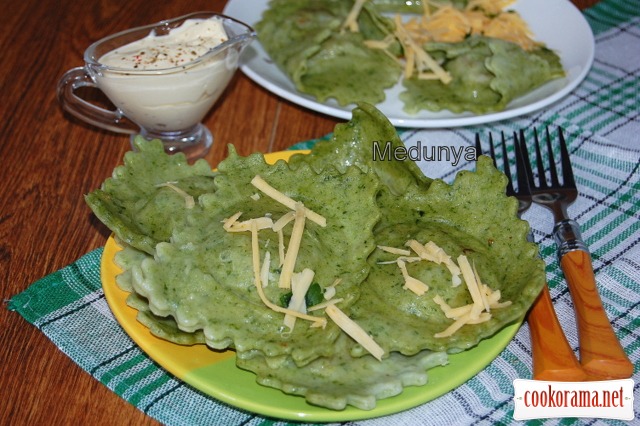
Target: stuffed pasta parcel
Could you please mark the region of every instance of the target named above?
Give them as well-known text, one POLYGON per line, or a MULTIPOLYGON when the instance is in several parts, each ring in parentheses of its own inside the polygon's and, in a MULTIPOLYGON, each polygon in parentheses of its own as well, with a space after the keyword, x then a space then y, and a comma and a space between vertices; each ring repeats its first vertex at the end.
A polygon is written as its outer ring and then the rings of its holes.
POLYGON ((343 106, 359 102, 378 103, 385 100, 385 91, 397 84, 403 85, 400 97, 406 113, 412 115, 424 110, 435 111, 448 110, 455 113, 485 114, 504 110, 511 101, 565 74, 558 54, 535 39, 523 18, 508 7, 513 0, 423 0, 415 1, 393 0, 270 0, 267 9, 256 26, 259 40, 267 53, 292 81, 297 90, 322 102, 333 99, 343 106))
POLYGON ((308 403, 339 411, 349 405, 364 410, 374 409, 377 400, 399 394, 407 386, 428 386, 428 370, 437 366, 445 369, 449 354, 468 350, 508 325, 521 320, 544 284, 544 267, 534 244, 527 242, 528 224, 516 217, 517 200, 505 196, 506 177, 485 157, 480 157, 475 171, 461 171, 452 184, 426 177, 413 161, 373 161, 372 142, 387 141, 392 148, 403 146, 395 130, 375 107, 363 103, 354 109, 352 121, 337 125, 331 139, 317 144, 307 155, 294 155, 290 160, 267 164, 262 154, 239 156, 233 147, 214 173, 204 159, 190 166, 181 155, 168 156, 159 142, 137 141, 137 150, 126 154, 124 162, 102 186, 85 197, 92 210, 113 232, 122 249, 114 260, 124 272, 116 278, 119 286, 130 294, 128 303, 139 311, 138 320, 159 337, 183 345, 206 345, 213 350, 234 350, 238 367, 253 372, 258 383, 307 399, 308 403))

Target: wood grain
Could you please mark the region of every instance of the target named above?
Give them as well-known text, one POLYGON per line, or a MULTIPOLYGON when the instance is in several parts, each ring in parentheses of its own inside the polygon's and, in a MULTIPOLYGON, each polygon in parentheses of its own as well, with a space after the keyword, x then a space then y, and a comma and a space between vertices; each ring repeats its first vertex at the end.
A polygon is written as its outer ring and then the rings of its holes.
MULTIPOLYGON (((96 129, 64 114, 55 99, 56 82, 67 69, 82 65, 83 50, 92 42, 114 32, 199 10, 223 11, 225 0, 193 0, 189 2, 129 0, 126 4, 111 0, 91 0, 71 2, 25 0, 13 3, 0 15, 0 43, 3 47, 3 59, 0 63, 0 129, 2 136, 0 147, 2 194, 0 198, 0 285, 3 304, 0 314, 0 424, 23 425, 43 424, 58 425, 80 424, 107 425, 135 424, 150 425, 156 422, 116 395, 75 364, 38 330, 16 313, 7 311, 6 302, 38 279, 67 265, 89 251, 102 245, 110 232, 93 217, 82 196, 99 186, 118 164, 129 147, 128 137, 96 129)), ((207 160, 214 166, 226 155, 228 143, 234 144, 242 154, 284 149, 297 141, 324 136, 339 121, 292 105, 269 93, 239 73, 205 122, 214 134, 215 142, 207 160)))
POLYGON ((583 368, 593 380, 623 379, 631 377, 634 367, 628 358, 615 333, 604 309, 596 284, 592 266, 591 258, 588 252, 580 250, 575 250, 564 255, 561 260, 561 265, 568 285, 575 309, 580 343, 580 361, 583 368))
POLYGON ((587 374, 581 367, 579 362, 569 344, 555 312, 548 288, 546 284, 529 312, 527 318, 531 336, 533 364, 533 379, 537 380, 560 381, 583 381, 587 379, 587 374))

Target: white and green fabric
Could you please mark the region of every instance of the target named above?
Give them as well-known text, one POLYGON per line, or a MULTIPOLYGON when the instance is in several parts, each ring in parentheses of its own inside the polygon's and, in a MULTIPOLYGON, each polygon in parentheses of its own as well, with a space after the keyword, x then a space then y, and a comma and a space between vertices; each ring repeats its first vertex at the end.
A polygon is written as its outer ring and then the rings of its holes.
MULTIPOLYGON (((596 36, 596 55, 593 67, 583 83, 570 95, 546 109, 514 119, 484 126, 438 130, 401 130, 406 146, 431 145, 464 148, 473 146, 475 133, 479 132, 486 139, 490 131, 496 137, 502 132, 509 135, 522 127, 530 138, 534 129, 562 127, 569 145, 580 196, 568 211, 582 226, 583 236, 592 253, 597 282, 608 315, 635 368, 635 419, 640 419, 638 387, 640 382, 640 226, 640 6, 637 1, 605 0, 584 12, 596 36)), ((200 392, 161 369, 132 342, 113 317, 102 292, 99 272, 102 249, 96 249, 68 266, 41 279, 10 300, 9 309, 16 311, 50 338, 53 343, 100 382, 150 416, 167 425, 258 425, 287 424, 276 419, 269 419, 228 406, 200 392)), ((354 425, 513 424, 513 379, 531 377, 531 355, 528 328, 525 324, 500 356, 474 378, 445 395, 416 408, 387 417, 348 423, 354 425)), ((534 205, 524 216, 531 224, 543 258, 547 264, 547 275, 553 301, 570 343, 577 354, 578 342, 571 299, 557 260, 552 234, 553 219, 550 213, 534 205)), ((474 167, 473 162, 463 159, 455 164, 445 158, 440 161, 422 161, 420 165, 427 175, 450 181, 458 170, 474 167)), ((626 424, 622 422, 597 419, 549 419, 539 424, 626 424)), ((309 148, 315 141, 299 143, 294 148, 309 148)))

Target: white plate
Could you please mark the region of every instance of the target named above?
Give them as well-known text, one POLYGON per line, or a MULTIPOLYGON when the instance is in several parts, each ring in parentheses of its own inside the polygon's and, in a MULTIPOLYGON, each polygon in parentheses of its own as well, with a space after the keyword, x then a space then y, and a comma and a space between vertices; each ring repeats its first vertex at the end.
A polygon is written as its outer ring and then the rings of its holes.
MULTIPOLYGON (((447 111, 433 112, 423 111, 415 115, 409 115, 403 112, 403 104, 398 97, 403 88, 400 83, 386 91, 386 100, 377 106, 395 126, 413 128, 434 128, 466 126, 502 120, 529 113, 545 107, 567 95, 584 79, 593 62, 595 46, 592 30, 582 14, 569 0, 517 0, 510 8, 515 10, 526 20, 536 39, 543 42, 558 53, 567 75, 565 78, 552 81, 525 95, 514 100, 501 112, 479 115, 468 113, 457 114, 447 111)), ((321 104, 310 96, 298 92, 291 81, 270 59, 259 42, 255 41, 245 50, 241 70, 251 79, 273 93, 301 106, 342 119, 350 119, 353 105, 341 107, 333 99, 321 104)), ((223 13, 251 25, 259 21, 263 12, 268 7, 268 0, 253 0, 249 3, 245 0, 229 0, 223 13)))

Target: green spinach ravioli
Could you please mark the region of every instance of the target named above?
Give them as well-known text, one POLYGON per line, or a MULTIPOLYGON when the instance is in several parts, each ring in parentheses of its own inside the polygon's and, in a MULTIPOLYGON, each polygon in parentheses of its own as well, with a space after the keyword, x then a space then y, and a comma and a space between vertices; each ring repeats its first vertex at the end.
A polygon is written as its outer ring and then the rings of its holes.
POLYGON ((238 367, 254 372, 258 383, 303 397, 310 403, 337 410, 349 405, 367 410, 375 407, 377 400, 399 394, 405 386, 428 386, 428 368, 447 364, 448 354, 467 350, 524 316, 544 284, 544 266, 534 244, 527 242, 528 224, 516 217, 516 200, 505 196, 506 179, 485 156, 478 159, 477 170, 460 172, 452 184, 425 177, 413 161, 373 160, 374 143, 402 144, 393 126, 373 105, 362 103, 353 111, 352 121, 337 126, 330 140, 318 143, 310 153, 269 165, 260 153, 242 157, 230 145, 229 155, 213 173, 202 166, 186 167, 179 156, 165 155, 160 141, 137 141, 138 152, 128 153, 123 166, 86 200, 124 248, 114 260, 123 270, 116 283, 130 294, 127 303, 139 311, 137 319, 159 337, 182 345, 205 344, 214 349, 234 349, 238 367), (434 261, 407 261, 406 272, 429 288, 420 295, 410 289, 397 261, 398 255, 384 248, 406 251, 409 240, 435 244, 456 262, 464 255, 487 286, 505 302, 491 311, 490 319, 477 324, 466 324, 452 334, 439 335, 457 320, 447 316, 437 298, 456 309, 475 302, 465 283, 454 286, 452 270, 434 261), (295 234, 301 237, 293 272, 313 271, 313 284, 323 297, 305 306, 321 306, 296 319, 293 329, 284 324, 285 308, 292 302, 291 290, 277 285, 285 267, 280 261, 282 244, 288 252, 295 234), (288 223, 280 236, 273 226, 238 228, 231 233, 233 226, 254 220, 273 224, 293 211, 280 197, 271 196, 255 182, 256 176, 287 197, 326 219, 326 224, 306 218, 301 235, 288 223), (337 307, 349 320, 339 322, 331 313, 337 307), (372 340, 381 351, 377 356, 362 336, 372 340), (348 372, 364 372, 355 381, 348 372))
POLYGON ((369 5, 365 6, 358 21, 361 31, 356 33, 341 31, 341 27, 352 6, 352 2, 340 0, 272 0, 261 21, 255 25, 259 39, 275 63, 285 71, 299 91, 312 95, 322 102, 330 98, 335 98, 340 105, 347 105, 355 101, 375 104, 385 99, 384 90, 395 85, 403 71, 397 62, 382 51, 367 48, 364 42, 368 39, 381 39, 390 34, 393 27, 389 21, 381 16, 369 5))
POLYGON ((437 80, 422 80, 416 77, 403 80, 404 91, 399 95, 404 104, 404 110, 411 115, 423 110, 437 111, 447 109, 456 113, 467 111, 479 114, 502 110, 514 99, 551 80, 564 76, 564 72, 559 57, 552 51, 544 47, 538 47, 529 53, 516 44, 494 38, 474 36, 458 43, 428 43, 425 47, 434 57, 442 58, 443 66, 453 77, 452 81, 446 85, 437 80))
MULTIPOLYGON (((327 170, 318 175, 307 166, 292 171, 284 161, 268 166, 260 153, 245 158, 238 156, 231 147, 231 155, 219 165, 215 192, 202 194, 186 218, 187 224, 175 228, 169 241, 157 243, 153 257, 145 257, 139 264, 132 267, 131 286, 137 294, 147 299, 151 313, 161 317, 172 317, 180 330, 188 332, 202 331, 205 342, 214 349, 233 348, 240 352, 259 350, 272 357, 290 354, 297 363, 304 364, 320 355, 332 353, 332 343, 341 331, 331 322, 323 329, 311 328, 308 321, 298 320, 292 333, 284 333, 283 315, 264 305, 256 291, 252 263, 251 237, 249 232, 239 233, 227 232, 222 225, 223 221, 241 211, 240 220, 270 216, 274 221, 288 212, 288 208, 266 196, 252 198, 258 191, 250 182, 256 174, 287 195, 303 203, 307 208, 322 213, 327 220, 326 228, 309 222, 306 226, 296 265, 297 270, 308 268, 315 271, 317 283, 324 288, 340 278, 337 294, 347 307, 359 298, 359 285, 368 273, 367 257, 375 247, 372 230, 379 217, 375 200, 378 184, 373 174, 366 174, 354 167, 343 173, 327 170), (351 194, 345 199, 334 194, 351 194)), ((268 273, 271 283, 264 290, 268 299, 277 303, 288 292, 278 287, 279 265, 274 260, 268 273)), ((268 250, 272 259, 278 259, 278 235, 270 230, 260 230, 261 261, 268 250)), ((283 228, 285 242, 291 237, 291 226, 283 228)))
POLYGON ((495 2, 458 0, 442 2, 429 2, 429 14, 422 1, 372 0, 271 0, 256 27, 259 41, 270 58, 290 79, 297 90, 322 102, 332 99, 342 106, 364 102, 375 104, 385 101, 387 89, 398 85, 404 112, 413 116, 423 111, 436 111, 448 110, 455 113, 485 114, 504 110, 510 102, 551 81, 565 76, 560 57, 556 52, 535 41, 523 21, 510 20, 518 15, 495 2), (435 28, 409 31, 404 27, 407 23, 430 20, 433 16, 435 28), (442 9, 444 13, 449 18, 435 18, 442 9), (406 14, 403 21, 394 19, 399 14, 406 14), (494 25, 485 23, 495 19, 498 23, 494 25))

